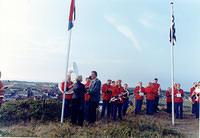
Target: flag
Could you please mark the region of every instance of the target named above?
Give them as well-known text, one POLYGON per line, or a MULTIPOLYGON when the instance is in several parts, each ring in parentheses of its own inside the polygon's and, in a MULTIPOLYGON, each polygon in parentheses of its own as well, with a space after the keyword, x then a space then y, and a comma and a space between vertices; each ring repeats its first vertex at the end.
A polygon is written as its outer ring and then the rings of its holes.
POLYGON ((75 11, 75 0, 71 0, 70 12, 69 17, 68 31, 72 29, 73 27, 73 23, 75 19, 76 14, 75 11))
POLYGON ((170 34, 170 41, 174 46, 176 41, 175 30, 175 19, 173 14, 172 13, 171 21, 170 34))

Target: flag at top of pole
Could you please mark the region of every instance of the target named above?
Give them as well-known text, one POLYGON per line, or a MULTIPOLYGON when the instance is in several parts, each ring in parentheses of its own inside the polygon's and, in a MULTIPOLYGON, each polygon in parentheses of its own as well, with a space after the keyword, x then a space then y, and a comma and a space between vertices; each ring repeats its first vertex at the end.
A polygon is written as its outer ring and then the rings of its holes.
POLYGON ((71 0, 70 12, 69 17, 68 31, 72 29, 73 27, 73 23, 76 17, 75 4, 75 0, 71 0))
POLYGON ((172 14, 171 21, 170 34, 170 44, 171 42, 174 46, 176 41, 175 30, 175 19, 173 11, 173 2, 169 3, 172 5, 172 14))

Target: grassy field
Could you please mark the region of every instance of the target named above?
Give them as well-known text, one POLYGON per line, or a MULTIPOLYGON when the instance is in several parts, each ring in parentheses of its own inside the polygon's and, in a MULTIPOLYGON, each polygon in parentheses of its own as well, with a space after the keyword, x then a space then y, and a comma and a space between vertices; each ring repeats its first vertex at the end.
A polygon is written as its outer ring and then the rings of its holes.
MULTIPOLYGON (((143 104, 141 115, 134 115, 134 105, 129 107, 127 116, 122 119, 124 120, 115 122, 110 119, 106 119, 98 120, 94 125, 89 125, 85 121, 83 127, 73 126, 68 120, 61 126, 58 120, 60 116, 56 116, 60 113, 55 113, 52 117, 56 118, 56 121, 44 116, 49 116, 49 112, 52 112, 52 109, 44 112, 39 112, 43 117, 39 118, 41 120, 33 119, 27 121, 23 121, 24 118, 20 119, 19 117, 24 115, 28 116, 28 112, 37 105, 38 109, 40 106, 38 102, 30 101, 22 101, 16 104, 18 109, 13 108, 10 110, 12 104, 4 105, 0 112, 3 114, 3 110, 9 109, 9 110, 5 116, 0 115, 1 119, 5 119, 6 115, 12 113, 18 115, 18 122, 14 122, 7 126, 1 122, 0 133, 1 136, 13 136, 24 137, 22 136, 31 137, 149 137, 156 137, 160 138, 167 137, 191 137, 198 138, 198 121, 193 114, 191 116, 191 104, 189 107, 185 102, 184 111, 184 119, 176 119, 176 125, 174 126, 171 125, 171 114, 165 113, 165 106, 162 104, 166 101, 160 101, 160 111, 152 116, 145 115, 145 110, 146 106, 143 104), (23 113, 21 115, 20 113, 22 109, 23 113), (30 105, 29 108, 26 104, 30 105)), ((60 106, 60 104, 55 101, 46 101, 45 106, 41 101, 42 106, 49 107, 54 105, 60 106)), ((38 110, 34 113, 30 114, 30 116, 38 114, 38 110)), ((97 113, 100 115, 100 112, 97 113)), ((13 121, 11 117, 11 121, 13 121)), ((56 107, 53 108, 56 109, 56 107)))

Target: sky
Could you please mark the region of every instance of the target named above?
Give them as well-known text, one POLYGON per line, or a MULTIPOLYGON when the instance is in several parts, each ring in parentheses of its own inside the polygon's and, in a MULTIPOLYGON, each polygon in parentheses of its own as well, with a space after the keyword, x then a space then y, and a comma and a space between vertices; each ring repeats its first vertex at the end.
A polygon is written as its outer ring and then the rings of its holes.
MULTIPOLYGON (((130 87, 136 86, 139 81, 143 81, 144 85, 151 81, 156 77, 158 78, 162 88, 165 89, 170 86, 170 71, 171 67, 169 35, 170 22, 171 18, 171 8, 169 0, 162 1, 160 0, 76 0, 76 19, 72 33, 72 38, 70 56, 70 69, 73 61, 77 63, 79 69, 79 73, 84 77, 89 76, 92 70, 98 71, 98 77, 104 84, 108 78, 114 80, 121 79, 123 83, 128 83, 130 87)), ((64 80, 66 67, 66 57, 69 34, 67 31, 70 0, 0 0, 0 69, 2 73, 2 79, 9 80, 43 81, 54 82, 60 82, 64 80)), ((175 17, 177 42, 174 48, 175 60, 175 81, 182 84, 182 88, 188 91, 194 81, 200 81, 200 66, 199 62, 200 56, 199 52, 200 50, 200 20, 199 16, 200 12, 200 0, 176 0, 174 3, 174 13, 175 17)))

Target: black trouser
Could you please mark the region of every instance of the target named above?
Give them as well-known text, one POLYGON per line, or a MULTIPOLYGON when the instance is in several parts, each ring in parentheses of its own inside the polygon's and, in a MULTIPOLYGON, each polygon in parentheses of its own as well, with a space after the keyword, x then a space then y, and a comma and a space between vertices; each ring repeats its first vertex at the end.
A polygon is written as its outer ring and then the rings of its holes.
POLYGON ((171 113, 172 111, 172 102, 167 102, 167 113, 171 113))
POLYGON ((155 112, 159 110, 158 106, 159 102, 159 97, 155 97, 154 108, 154 112, 155 112))
POLYGON ((65 99, 65 105, 64 112, 64 116, 67 120, 71 115, 71 104, 72 100, 70 99, 65 99))
POLYGON ((72 124, 77 124, 81 126, 83 125, 84 117, 84 110, 82 109, 84 109, 82 104, 83 104, 85 103, 81 102, 81 99, 73 99, 72 102, 72 109, 71 120, 72 124))
POLYGON ((89 101, 89 123, 94 123, 96 120, 96 110, 98 106, 99 102, 97 102, 89 101))

